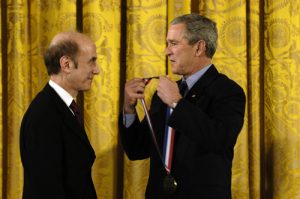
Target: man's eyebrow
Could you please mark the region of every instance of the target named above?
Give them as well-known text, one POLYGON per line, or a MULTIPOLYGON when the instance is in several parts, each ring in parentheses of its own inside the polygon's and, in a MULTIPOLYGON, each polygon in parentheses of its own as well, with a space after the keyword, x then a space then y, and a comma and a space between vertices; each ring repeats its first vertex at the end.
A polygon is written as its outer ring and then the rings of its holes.
POLYGON ((178 40, 174 39, 168 39, 165 41, 170 42, 178 42, 178 40))

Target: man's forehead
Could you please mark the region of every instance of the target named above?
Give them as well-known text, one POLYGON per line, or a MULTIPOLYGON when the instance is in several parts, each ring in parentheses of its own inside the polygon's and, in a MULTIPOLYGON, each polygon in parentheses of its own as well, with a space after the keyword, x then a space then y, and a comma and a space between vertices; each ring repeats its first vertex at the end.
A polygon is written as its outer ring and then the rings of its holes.
POLYGON ((184 33, 185 29, 185 25, 183 24, 173 24, 175 25, 170 25, 169 29, 168 30, 168 34, 173 34, 180 35, 184 33))
POLYGON ((75 32, 64 32, 57 34, 52 40, 49 46, 55 45, 65 40, 72 40, 78 43, 86 42, 89 43, 89 42, 93 43, 89 37, 81 33, 75 32))

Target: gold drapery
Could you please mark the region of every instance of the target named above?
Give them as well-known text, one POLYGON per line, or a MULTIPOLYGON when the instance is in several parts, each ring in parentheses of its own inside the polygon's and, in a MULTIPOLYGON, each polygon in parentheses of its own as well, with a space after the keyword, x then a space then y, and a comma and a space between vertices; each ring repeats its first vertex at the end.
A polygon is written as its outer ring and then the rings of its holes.
MULTIPOLYGON (((32 99, 48 80, 41 54, 51 39, 57 32, 78 29, 89 35, 96 42, 100 75, 95 79, 91 90, 83 94, 81 98, 87 132, 97 156, 93 169, 93 179, 95 183, 98 198, 108 199, 115 198, 138 199, 143 198, 148 176, 149 160, 130 162, 122 151, 118 138, 117 118, 121 109, 124 81, 136 77, 168 74, 175 79, 179 78, 171 74, 164 52, 166 31, 170 20, 174 17, 185 13, 196 12, 214 19, 217 23, 219 35, 219 46, 213 62, 219 70, 238 82, 243 88, 247 96, 247 105, 244 126, 236 144, 233 168, 232 187, 233 199, 286 199, 300 199, 300 77, 300 0, 279 0, 275 1, 241 0, 222 1, 214 0, 155 0, 151 1, 141 0, 55 0, 51 1, 35 0, 1 0, 0 29, 0 69, 1 73, 0 102, 1 127, 0 132, 0 199, 21 199, 23 180, 23 173, 19 151, 19 130, 22 117, 32 99)), ((147 89, 146 101, 149 106, 157 81, 152 81, 147 89)), ((138 108, 139 118, 144 117, 139 104, 138 108)))

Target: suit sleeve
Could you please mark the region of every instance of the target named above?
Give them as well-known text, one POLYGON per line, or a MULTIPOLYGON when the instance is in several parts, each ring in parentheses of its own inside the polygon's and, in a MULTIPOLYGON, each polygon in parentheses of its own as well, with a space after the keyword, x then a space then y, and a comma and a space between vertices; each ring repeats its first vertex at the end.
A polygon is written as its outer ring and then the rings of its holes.
POLYGON ((130 160, 138 160, 145 159, 149 157, 150 157, 150 143, 151 139, 149 135, 150 134, 149 129, 145 120, 142 122, 139 121, 138 117, 136 117, 132 125, 130 125, 127 129, 123 123, 123 114, 120 114, 119 119, 119 129, 122 145, 127 155, 130 160))
MULTIPOLYGON (((21 153, 25 170, 26 170, 25 174, 30 182, 29 186, 35 186, 25 190, 30 190, 34 192, 35 198, 54 199, 52 198, 61 199, 65 199, 63 176, 63 142, 62 144, 63 139, 61 134, 63 126, 63 124, 56 118, 61 116, 47 112, 45 115, 29 119, 25 117, 21 129, 21 153)), ((26 182, 24 186, 28 185, 26 182)))
POLYGON ((243 125, 245 106, 245 95, 242 89, 238 85, 231 81, 226 81, 224 82, 218 83, 205 91, 202 96, 201 100, 196 103, 192 103, 186 99, 182 99, 174 110, 169 120, 169 125, 176 129, 176 131, 185 135, 190 140, 197 143, 198 146, 207 151, 215 151, 213 152, 223 151, 228 148, 233 148, 239 133, 243 125))

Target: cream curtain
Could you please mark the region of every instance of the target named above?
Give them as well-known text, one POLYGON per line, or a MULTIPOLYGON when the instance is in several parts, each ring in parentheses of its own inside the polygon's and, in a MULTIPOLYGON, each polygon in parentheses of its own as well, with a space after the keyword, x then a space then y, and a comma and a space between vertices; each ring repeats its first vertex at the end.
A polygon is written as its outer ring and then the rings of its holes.
MULTIPOLYGON (((219 70, 238 82, 243 88, 247 96, 247 105, 244 126, 236 144, 233 168, 232 189, 234 199, 300 199, 300 77, 300 0, 232 0, 228 1, 214 0, 86 0, 1 0, 0 15, 0 78, 1 82, 0 93, 0 175, 0 199, 21 199, 23 183, 23 172, 19 151, 19 130, 22 117, 32 99, 48 80, 42 57, 42 52, 56 32, 78 29, 89 35, 96 42, 100 75, 94 79, 92 89, 78 97, 84 112, 86 130, 97 155, 93 170, 93 178, 99 199, 143 199, 148 176, 149 160, 129 162, 119 143, 117 121, 123 98, 122 94, 125 81, 134 77, 143 77, 169 74, 175 81, 179 77, 170 73, 170 67, 164 54, 166 33, 169 21, 174 17, 185 13, 196 12, 214 19, 218 23, 219 45, 213 62, 219 70)), ((147 88, 146 102, 149 105, 157 84, 154 79, 147 88)), ((144 117, 140 104, 138 108, 139 118, 144 117)))

